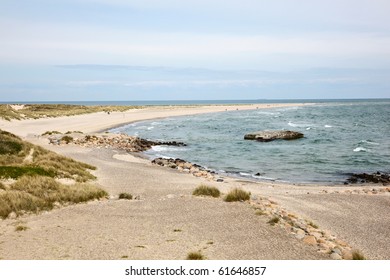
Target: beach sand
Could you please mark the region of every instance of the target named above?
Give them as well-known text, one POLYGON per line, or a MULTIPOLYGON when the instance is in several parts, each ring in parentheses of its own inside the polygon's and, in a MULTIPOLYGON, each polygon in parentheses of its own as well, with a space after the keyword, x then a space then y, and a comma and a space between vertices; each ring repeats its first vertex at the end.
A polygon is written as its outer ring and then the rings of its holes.
POLYGON ((219 183, 151 164, 148 160, 132 156, 121 151, 109 149, 87 148, 72 145, 60 146, 49 145, 47 139, 36 136, 46 131, 55 130, 63 132, 70 131, 97 132, 126 123, 148 119, 231 110, 257 109, 261 110, 275 106, 290 106, 292 104, 180 107, 155 107, 132 110, 125 113, 99 113, 61 118, 17 121, 0 121, 0 129, 9 131, 23 137, 27 140, 76 159, 96 166, 97 183, 109 192, 111 199, 69 206, 36 215, 28 215, 14 219, 0 220, 0 258, 11 259, 185 259, 189 252, 200 251, 208 259, 328 259, 329 255, 317 252, 314 246, 302 242, 281 227, 269 225, 267 216, 256 216, 250 204, 241 202, 227 203, 221 199, 194 197, 190 193, 202 183, 218 187, 224 194, 236 186, 251 191, 252 195, 270 198, 289 211, 315 222, 320 228, 330 232, 362 252, 368 259, 390 259, 390 218, 387 214, 390 209, 390 197, 389 193, 377 195, 334 193, 338 190, 345 190, 345 186, 314 186, 283 184, 268 182, 252 182, 229 178, 219 183), (122 192, 127 192, 137 196, 137 200, 118 200, 117 195, 122 192), (19 223, 29 227, 26 231, 16 233, 15 228, 19 223), (323 190, 333 190, 326 194, 323 190))

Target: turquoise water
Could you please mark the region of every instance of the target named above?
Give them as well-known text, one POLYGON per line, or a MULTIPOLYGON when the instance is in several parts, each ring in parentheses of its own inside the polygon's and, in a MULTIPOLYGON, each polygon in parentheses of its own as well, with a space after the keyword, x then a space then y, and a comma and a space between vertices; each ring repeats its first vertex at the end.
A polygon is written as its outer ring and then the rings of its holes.
POLYGON ((244 111, 231 111, 192 116, 179 117, 135 123, 111 130, 150 139, 167 141, 174 140, 187 143, 188 147, 169 147, 157 146, 145 153, 151 157, 178 157, 207 167, 220 173, 262 180, 272 180, 294 182, 321 182, 342 183, 350 172, 390 172, 390 100, 364 101, 322 103, 312 106, 279 108, 244 111), (303 139, 291 141, 276 141, 264 143, 242 139, 246 133, 265 129, 285 129, 298 131, 306 134, 303 139))

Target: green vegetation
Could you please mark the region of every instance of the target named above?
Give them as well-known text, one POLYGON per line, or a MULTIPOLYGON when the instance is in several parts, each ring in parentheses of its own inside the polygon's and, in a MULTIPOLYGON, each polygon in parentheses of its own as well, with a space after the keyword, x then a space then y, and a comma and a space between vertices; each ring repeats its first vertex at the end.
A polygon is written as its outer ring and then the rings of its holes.
POLYGON ((313 222, 312 221, 308 221, 308 225, 309 225, 314 228, 317 229, 319 228, 318 225, 317 225, 313 222))
POLYGON ((210 196, 215 197, 215 198, 220 196, 220 192, 216 187, 212 187, 205 185, 201 185, 195 189, 192 194, 195 196, 210 196))
POLYGON ((353 252, 352 250, 352 259, 355 260, 366 260, 365 256, 359 251, 358 250, 354 250, 353 252))
POLYGON ((48 171, 38 166, 0 166, 0 178, 9 178, 16 179, 24 175, 37 175, 42 176, 55 177, 56 173, 52 170, 48 171))
POLYGON ((262 216, 267 214, 262 210, 258 209, 257 211, 256 209, 255 215, 262 216))
POLYGON ((133 198, 132 194, 126 193, 120 193, 119 195, 119 199, 121 199, 132 200, 133 198))
POLYGON ((18 225, 17 227, 16 225, 15 231, 25 231, 29 228, 26 226, 22 225, 18 225))
POLYGON ((29 104, 18 110, 13 109, 10 105, 6 104, 0 104, 0 117, 6 120, 19 119, 36 119, 44 117, 52 117, 69 116, 99 112, 107 112, 107 113, 116 111, 123 112, 131 109, 142 108, 141 106, 87 106, 79 105, 57 104, 29 104))
POLYGON ((273 226, 274 225, 280 221, 280 218, 278 217, 275 217, 271 218, 268 222, 269 224, 273 226))
POLYGON ((101 198, 108 195, 105 191, 89 184, 81 184, 95 178, 89 171, 95 169, 93 166, 79 162, 67 157, 62 156, 38 146, 31 144, 8 132, 0 130, 0 179, 14 179, 17 181, 9 185, 6 185, 0 182, 0 217, 5 218, 11 213, 14 212, 18 215, 25 212, 36 212, 52 209, 56 203, 62 204, 73 203, 78 203, 101 198), (77 182, 72 185, 63 185, 56 181, 59 178, 68 178, 77 182))
POLYGON ((5 218, 12 212, 20 214, 26 211, 29 212, 38 212, 44 210, 49 210, 53 208, 56 203, 64 204, 65 203, 76 203, 85 202, 90 200, 102 198, 108 195, 105 191, 93 185, 77 183, 73 185, 65 185, 58 183, 54 178, 39 176, 24 176, 10 186, 9 190, 0 192, 0 217, 5 218))
POLYGON ((43 136, 57 134, 63 134, 61 132, 57 131, 47 131, 41 135, 43 136))
POLYGON ((190 252, 187 256, 187 260, 205 260, 205 256, 200 252, 190 252))
POLYGON ((250 193, 238 188, 236 188, 231 191, 225 196, 224 201, 228 202, 241 201, 245 201, 250 199, 250 193))
POLYGON ((67 144, 68 144, 73 141, 73 137, 66 135, 67 136, 63 136, 61 139, 61 141, 63 141, 67 144))

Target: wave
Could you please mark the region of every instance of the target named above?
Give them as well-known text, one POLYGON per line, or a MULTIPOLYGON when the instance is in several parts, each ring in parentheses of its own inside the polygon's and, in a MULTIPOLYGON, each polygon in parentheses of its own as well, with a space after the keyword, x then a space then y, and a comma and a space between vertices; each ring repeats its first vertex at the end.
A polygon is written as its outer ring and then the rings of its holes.
POLYGON ((168 146, 159 145, 155 146, 154 146, 150 149, 156 152, 160 152, 177 151, 182 151, 187 149, 183 147, 168 146))
POLYGON ((362 140, 358 143, 364 143, 372 145, 381 145, 379 143, 369 140, 362 140))
POLYGON ((294 127, 309 127, 309 129, 311 125, 312 127, 312 124, 303 124, 305 123, 301 124, 294 123, 290 121, 288 123, 289 126, 294 127))
POLYGON ((358 147, 353 150, 355 152, 359 152, 364 151, 365 152, 369 150, 363 147, 358 147))
POLYGON ((328 125, 324 125, 325 128, 330 128, 334 126, 328 125))

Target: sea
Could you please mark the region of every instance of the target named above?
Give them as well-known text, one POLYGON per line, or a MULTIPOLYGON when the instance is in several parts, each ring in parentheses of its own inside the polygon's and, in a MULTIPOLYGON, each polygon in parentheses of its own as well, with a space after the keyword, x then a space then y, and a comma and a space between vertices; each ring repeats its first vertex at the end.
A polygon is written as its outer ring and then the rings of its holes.
POLYGON ((191 101, 145 104, 140 103, 136 105, 234 104, 267 103, 291 103, 291 107, 258 109, 245 111, 232 109, 225 112, 176 117, 132 123, 111 130, 111 132, 133 135, 152 140, 171 141, 178 141, 186 143, 186 147, 156 146, 144 154, 152 159, 157 157, 180 158, 201 165, 220 174, 254 180, 299 183, 314 183, 341 184, 353 173, 390 172, 390 99, 372 100, 279 100, 268 100, 191 101), (267 142, 244 140, 244 134, 261 130, 291 130, 304 133, 304 138, 288 141, 282 140, 267 142), (316 103, 312 105, 303 106, 293 105, 300 102, 316 103))

